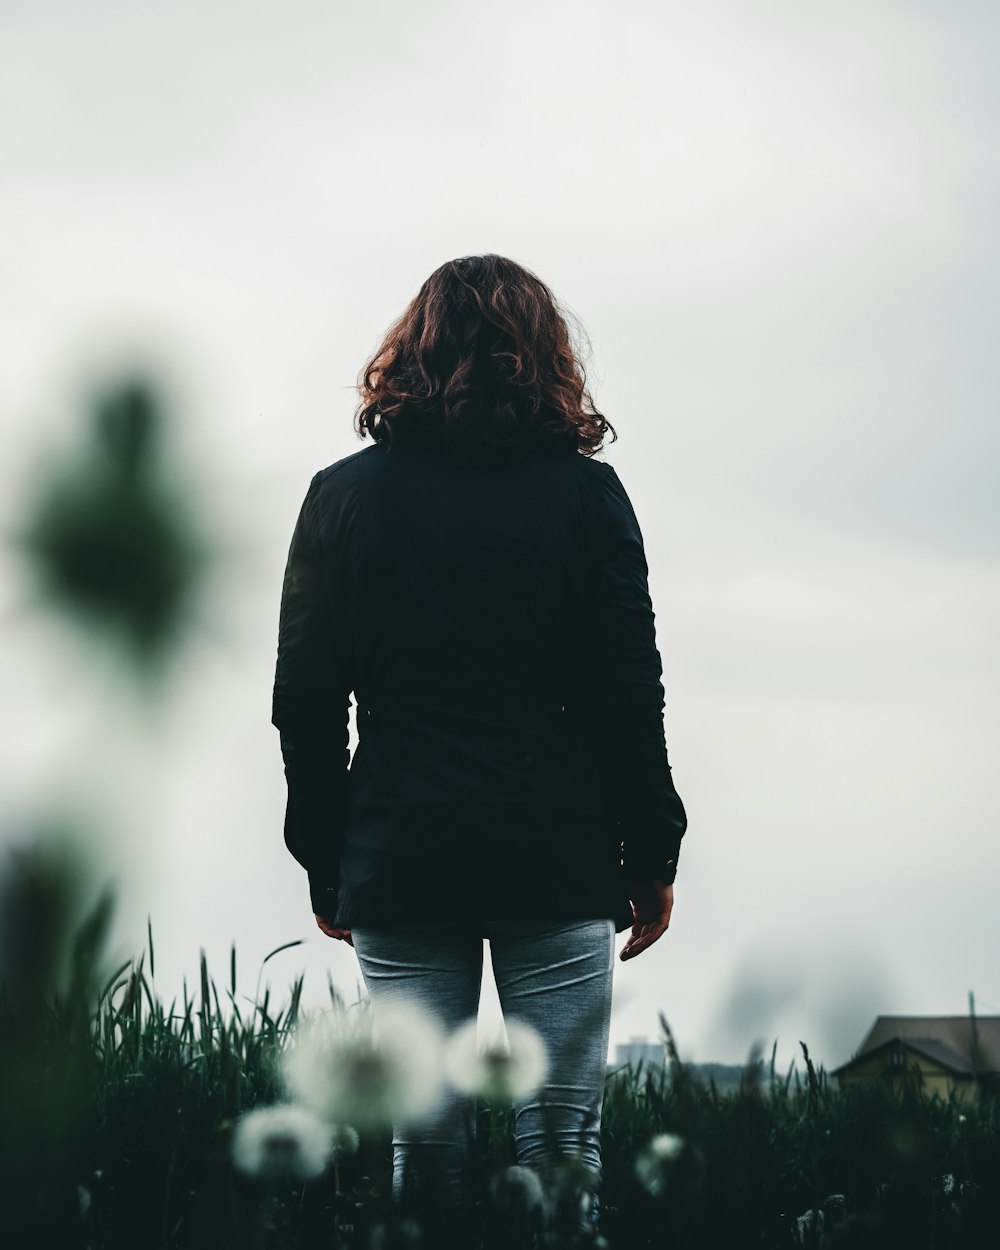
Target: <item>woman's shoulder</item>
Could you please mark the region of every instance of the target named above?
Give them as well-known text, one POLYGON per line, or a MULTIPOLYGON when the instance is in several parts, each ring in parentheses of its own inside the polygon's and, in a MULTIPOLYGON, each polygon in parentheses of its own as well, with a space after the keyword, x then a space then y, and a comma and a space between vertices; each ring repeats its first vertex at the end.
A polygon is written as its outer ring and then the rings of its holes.
POLYGON ((376 482, 385 477, 393 479, 401 475, 404 480, 428 475, 434 478, 437 488, 444 486, 450 471, 463 478, 468 473, 492 475, 497 472, 503 477, 528 478, 573 481, 586 495, 616 480, 612 466, 605 461, 575 451, 522 453, 517 455, 499 456, 491 463, 468 464, 461 460, 441 453, 440 449, 409 447, 389 447, 376 441, 325 466, 314 475, 312 489, 322 495, 352 493, 352 487, 376 488, 376 482))
POLYGON ((355 475, 362 471, 364 458, 380 457, 384 454, 384 450, 378 443, 372 443, 331 463, 318 471, 315 476, 318 483, 324 483, 333 478, 355 475))
POLYGON ((591 484, 603 480, 611 468, 609 464, 592 456, 588 456, 576 451, 562 451, 557 453, 542 453, 529 458, 528 463, 539 472, 557 474, 574 478, 585 484, 591 484))

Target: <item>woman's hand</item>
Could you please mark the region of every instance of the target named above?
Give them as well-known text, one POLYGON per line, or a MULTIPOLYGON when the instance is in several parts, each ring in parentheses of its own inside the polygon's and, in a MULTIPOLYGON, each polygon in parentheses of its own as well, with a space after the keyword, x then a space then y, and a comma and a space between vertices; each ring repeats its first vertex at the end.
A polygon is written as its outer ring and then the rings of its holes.
POLYGON ((338 928, 334 927, 320 915, 315 914, 316 921, 320 929, 329 937, 345 941, 353 946, 353 941, 350 929, 338 928))
POLYGON ((631 933, 619 956, 622 961, 640 954, 659 939, 669 926, 670 917, 673 905, 673 886, 654 881, 632 882, 629 886, 629 894, 633 909, 634 922, 631 933))

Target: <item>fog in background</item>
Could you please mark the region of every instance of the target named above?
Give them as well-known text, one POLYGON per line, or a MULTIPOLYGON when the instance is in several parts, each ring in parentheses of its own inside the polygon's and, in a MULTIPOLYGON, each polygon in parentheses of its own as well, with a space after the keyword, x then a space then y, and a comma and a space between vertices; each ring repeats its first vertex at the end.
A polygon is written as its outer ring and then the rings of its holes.
MULTIPOLYGON (((86 812, 121 886, 115 937, 125 957, 141 950, 152 917, 158 991, 168 1000, 196 982, 199 947, 221 984, 236 941, 242 994, 252 995, 261 958, 283 942, 306 938, 263 969, 277 999, 304 968, 306 1005, 326 1000, 326 973, 351 998, 361 982, 353 952, 315 927, 303 873, 281 841, 285 794, 277 732, 269 723, 281 577, 297 509, 316 470, 364 446, 351 429, 356 372, 431 269, 454 255, 499 251, 534 269, 588 328, 592 394, 620 435, 604 452, 627 486, 644 532, 667 698, 666 734, 675 781, 689 811, 670 932, 641 959, 617 967, 612 1043, 657 1035, 657 1011, 666 1013, 685 1059, 741 1062, 757 1037, 787 1066, 802 1040, 827 1067, 846 1061, 877 1014, 962 1014, 971 988, 981 1011, 998 1011, 997 642, 1000 626, 996 309, 1000 10, 978 2, 545 3, 149 3, 0 0, 0 389, 3 529, 15 526, 48 459, 77 437, 87 388, 131 366, 164 382, 192 506, 224 551, 165 696, 151 718, 135 707, 121 675, 36 604, 29 570, 6 548, 1 559, 4 840, 20 838, 38 811, 86 812)), ((489 986, 482 1018, 496 1020, 489 986)))

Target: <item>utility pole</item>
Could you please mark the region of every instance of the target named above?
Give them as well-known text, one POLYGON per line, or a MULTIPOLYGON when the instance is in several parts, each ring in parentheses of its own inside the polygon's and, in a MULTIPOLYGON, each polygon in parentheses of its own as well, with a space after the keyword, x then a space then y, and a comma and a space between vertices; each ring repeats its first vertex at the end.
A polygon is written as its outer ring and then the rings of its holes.
POLYGON ((970 1023, 971 1029, 971 1055, 975 1081, 978 1094, 980 1066, 980 1056, 977 1024, 975 1012, 975 1004, 974 993, 971 989, 968 993, 970 1023))

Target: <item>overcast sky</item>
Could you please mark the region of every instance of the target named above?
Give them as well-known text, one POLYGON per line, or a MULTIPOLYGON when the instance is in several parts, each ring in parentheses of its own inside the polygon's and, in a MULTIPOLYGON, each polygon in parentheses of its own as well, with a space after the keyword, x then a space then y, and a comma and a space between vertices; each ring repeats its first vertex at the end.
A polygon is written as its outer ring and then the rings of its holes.
POLYGON ((161 994, 195 981, 200 946, 221 984, 236 940, 242 993, 252 994, 261 957, 286 940, 308 939, 266 966, 275 997, 305 968, 307 1002, 322 1002, 327 970, 350 997, 360 979, 353 953, 315 928, 302 872, 283 846, 284 777, 270 713, 280 582, 294 518, 313 472, 362 446, 351 428, 357 369, 430 271, 450 256, 496 250, 534 269, 588 328, 592 392, 621 437, 605 451, 631 494, 645 537, 666 689, 669 756, 689 814, 670 933, 644 956, 617 969, 612 1042, 653 1035, 664 1010, 686 1059, 740 1062, 758 1037, 788 1065, 803 1039, 828 1067, 847 1060, 877 1014, 962 1014, 971 988, 981 1011, 1000 1011, 997 804, 1000 509, 997 345, 999 9, 983 0, 511 2, 290 0, 212 4, 0 0, 0 409, 3 421, 3 525, 17 523, 30 469, 78 435, 85 384, 139 360, 152 364, 173 395, 177 450, 197 487, 191 498, 229 550, 156 724, 131 714, 110 673, 52 623, 27 611, 31 585, 11 554, 3 554, 3 802, 8 832, 54 802, 94 814, 122 884, 116 937, 126 956, 141 949, 151 913, 161 994))

